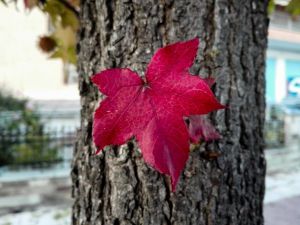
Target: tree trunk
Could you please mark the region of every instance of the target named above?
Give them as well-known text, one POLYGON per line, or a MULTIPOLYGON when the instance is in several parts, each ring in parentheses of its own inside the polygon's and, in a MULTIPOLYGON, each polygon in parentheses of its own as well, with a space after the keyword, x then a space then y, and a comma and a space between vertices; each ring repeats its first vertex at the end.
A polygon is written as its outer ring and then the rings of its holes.
POLYGON ((267 15, 267 0, 115 0, 84 0, 81 4, 78 56, 79 85, 81 97, 81 125, 75 150, 72 172, 74 202, 72 220, 74 225, 112 224, 117 225, 134 224, 153 225, 170 224, 183 225, 187 224, 204 225, 250 225, 263 224, 263 209, 265 162, 263 150, 263 135, 265 100, 265 82, 264 77, 268 22, 267 15), (224 138, 213 144, 203 144, 191 152, 186 168, 182 173, 175 193, 170 192, 169 179, 155 171, 145 163, 138 148, 134 142, 119 148, 107 149, 99 155, 94 155, 94 147, 91 136, 93 113, 101 97, 96 87, 92 85, 89 76, 106 68, 119 67, 127 67, 141 74, 145 71, 146 66, 156 49, 170 43, 191 39, 197 36, 201 39, 197 60, 190 72, 204 76, 213 75, 217 82, 214 90, 220 102, 229 108, 209 115, 224 138))

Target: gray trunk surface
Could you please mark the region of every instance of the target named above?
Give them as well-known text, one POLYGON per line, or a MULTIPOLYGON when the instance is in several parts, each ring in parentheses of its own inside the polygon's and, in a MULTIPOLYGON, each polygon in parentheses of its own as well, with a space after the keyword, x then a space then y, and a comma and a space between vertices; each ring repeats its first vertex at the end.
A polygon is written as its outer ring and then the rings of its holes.
POLYGON ((115 224, 173 225, 257 225, 263 224, 263 208, 265 165, 263 149, 263 134, 265 99, 264 61, 267 42, 267 0, 83 0, 81 4, 78 56, 79 86, 81 97, 81 124, 75 149, 72 173, 74 203, 72 217, 73 225, 115 224), (93 113, 101 97, 96 87, 91 84, 90 76, 106 68, 119 67, 128 67, 142 74, 156 49, 170 43, 191 39, 197 36, 200 38, 200 47, 196 61, 190 72, 204 76, 212 75, 217 81, 214 91, 221 102, 228 106, 228 110, 222 110, 209 115, 224 138, 214 144, 203 144, 191 151, 188 163, 182 174, 175 193, 170 192, 169 179, 145 164, 137 145, 133 142, 119 148, 107 149, 96 157, 91 135, 92 127, 93 113))

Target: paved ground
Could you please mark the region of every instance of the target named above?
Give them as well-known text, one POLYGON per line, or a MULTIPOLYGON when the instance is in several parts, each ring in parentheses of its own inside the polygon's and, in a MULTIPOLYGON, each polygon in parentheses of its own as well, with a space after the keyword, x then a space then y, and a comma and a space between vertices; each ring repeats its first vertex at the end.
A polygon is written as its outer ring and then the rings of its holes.
POLYGON ((300 225, 300 196, 296 196, 298 197, 294 197, 267 204, 265 206, 264 211, 265 221, 265 225, 300 225))
POLYGON ((70 225, 71 223, 71 208, 53 207, 46 207, 44 208, 40 208, 36 210, 32 211, 28 211, 14 214, 10 214, 0 217, 0 225, 70 225))
MULTIPOLYGON (((34 179, 28 179, 12 181, 0 181, 0 225, 1 225, 2 217, 4 215, 10 214, 14 217, 18 217, 20 215, 19 212, 26 212, 31 213, 36 210, 47 207, 49 209, 52 207, 54 209, 65 207, 70 208, 73 201, 71 198, 71 181, 69 176, 63 174, 57 174, 63 176, 51 177, 47 177, 47 172, 45 172, 45 177, 40 177, 43 175, 42 173, 34 179)), ((16 223, 22 225, 24 223, 16 223)), ((9 173, 12 175, 14 173, 9 173)))
POLYGON ((265 219, 265 225, 300 225, 300 146, 297 144, 286 148, 272 149, 266 151, 267 166, 266 189, 264 213, 265 219))
MULTIPOLYGON (((26 199, 21 194, 12 196, 8 201, 4 190, 10 190, 13 194, 17 192, 12 185, 10 189, 7 189, 5 182, 9 182, 13 179, 22 182, 28 181, 28 176, 30 175, 37 179, 39 174, 31 173, 23 171, 22 174, 17 176, 12 173, 7 174, 6 170, 0 174, 0 185, 2 181, 2 187, 0 187, 0 225, 65 225, 70 224, 71 212, 71 200, 69 199, 69 190, 70 184, 61 186, 59 184, 59 189, 62 195, 51 197, 50 193, 58 193, 55 188, 50 188, 49 183, 38 181, 30 181, 27 190, 23 184, 21 190, 26 193, 26 199), (1 204, 9 204, 12 206, 21 205, 21 200, 32 206, 39 204, 42 206, 49 206, 45 208, 40 207, 23 207, 25 211, 19 210, 10 211, 16 213, 5 214, 1 213, 1 204), (39 189, 46 191, 46 195, 44 192, 38 192, 39 189), (62 204, 68 202, 68 206, 62 204), (43 187, 47 185, 46 189, 43 187)), ((266 151, 266 155, 268 166, 267 170, 265 204, 264 212, 265 220, 265 225, 300 225, 300 146, 286 149, 275 149, 266 151)), ((47 172, 41 177, 46 178, 47 172)), ((58 182, 49 182, 54 184, 58 182)), ((10 208, 6 205, 6 209, 10 208)))
MULTIPOLYGON (((264 200, 265 204, 267 204, 279 201, 290 198, 294 196, 300 196, 300 171, 296 171, 294 172, 286 173, 282 173, 271 176, 267 176, 266 179, 266 191, 264 200)), ((300 160, 299 163, 300 165, 300 160)))
MULTIPOLYGON (((0 217, 0 225, 69 225, 71 221, 71 209, 67 207, 68 208, 56 207, 49 207, 47 208, 40 208, 33 211, 29 211, 13 214, 9 214, 5 216, 0 217)), ((271 203, 265 205, 264 211, 265 219, 265 225, 300 225, 300 211, 299 207, 300 203, 300 196, 296 196, 298 197, 294 197, 271 203)))

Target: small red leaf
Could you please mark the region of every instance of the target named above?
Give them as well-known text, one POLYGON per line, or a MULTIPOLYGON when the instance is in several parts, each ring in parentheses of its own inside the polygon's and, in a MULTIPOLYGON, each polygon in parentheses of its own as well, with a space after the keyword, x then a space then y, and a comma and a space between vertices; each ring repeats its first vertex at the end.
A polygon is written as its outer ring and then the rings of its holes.
POLYGON ((197 143, 201 140, 203 140, 207 142, 220 139, 221 137, 220 135, 214 127, 206 117, 202 115, 192 115, 194 116, 189 116, 189 132, 190 138, 193 143, 197 143))
POLYGON ((189 155, 189 136, 187 128, 182 117, 197 114, 205 114, 215 110, 225 108, 215 98, 206 81, 197 76, 189 75, 188 70, 192 64, 197 52, 199 42, 197 38, 186 42, 179 42, 160 49, 156 52, 148 66, 145 78, 145 82, 134 72, 128 69, 109 69, 93 76, 92 80, 98 87, 101 92, 107 96, 100 104, 94 115, 93 134, 93 138, 99 152, 107 145, 119 145, 124 143, 130 138, 135 136, 138 142, 145 160, 148 163, 160 172, 171 176, 172 184, 172 190, 174 191, 181 172, 184 167, 189 155))

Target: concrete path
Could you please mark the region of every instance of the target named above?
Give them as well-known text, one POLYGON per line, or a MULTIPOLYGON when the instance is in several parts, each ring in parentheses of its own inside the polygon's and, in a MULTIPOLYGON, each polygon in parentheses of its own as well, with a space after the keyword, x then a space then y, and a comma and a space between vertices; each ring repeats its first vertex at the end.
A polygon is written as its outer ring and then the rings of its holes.
POLYGON ((265 225, 300 225, 300 196, 297 196, 271 203, 265 205, 264 210, 265 221, 265 225))

